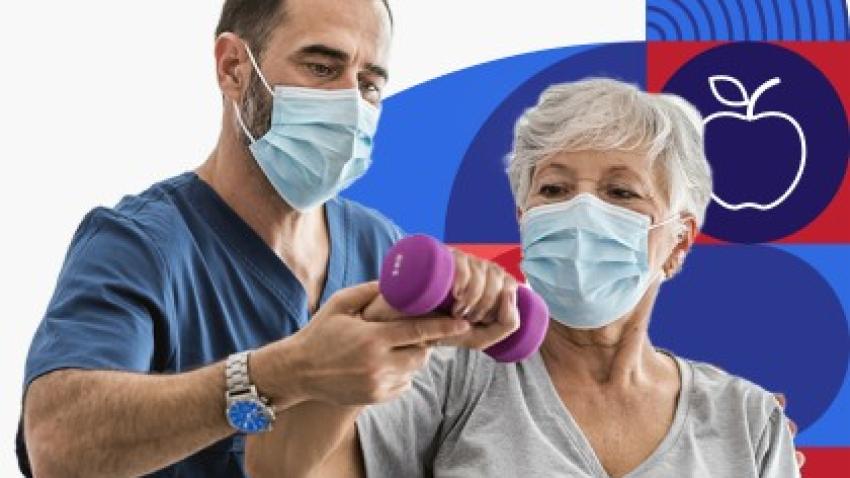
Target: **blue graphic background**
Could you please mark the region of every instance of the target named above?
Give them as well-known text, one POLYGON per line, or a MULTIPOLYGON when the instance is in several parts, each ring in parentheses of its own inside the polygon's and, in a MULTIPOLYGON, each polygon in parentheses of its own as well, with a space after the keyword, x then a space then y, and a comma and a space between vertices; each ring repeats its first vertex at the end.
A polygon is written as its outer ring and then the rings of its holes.
POLYGON ((707 41, 726 40, 745 41, 758 40, 762 41, 791 40, 814 41, 841 41, 850 39, 847 6, 844 0, 647 0, 647 40, 652 41, 707 41))

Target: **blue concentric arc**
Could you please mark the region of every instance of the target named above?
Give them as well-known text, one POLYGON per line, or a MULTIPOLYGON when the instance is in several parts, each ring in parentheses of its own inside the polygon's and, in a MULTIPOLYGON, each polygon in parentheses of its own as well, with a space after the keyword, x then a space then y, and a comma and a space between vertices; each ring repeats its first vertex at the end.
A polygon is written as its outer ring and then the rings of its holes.
POLYGON ((646 32, 648 41, 845 41, 850 39, 850 20, 848 16, 848 6, 846 0, 647 0, 646 32))

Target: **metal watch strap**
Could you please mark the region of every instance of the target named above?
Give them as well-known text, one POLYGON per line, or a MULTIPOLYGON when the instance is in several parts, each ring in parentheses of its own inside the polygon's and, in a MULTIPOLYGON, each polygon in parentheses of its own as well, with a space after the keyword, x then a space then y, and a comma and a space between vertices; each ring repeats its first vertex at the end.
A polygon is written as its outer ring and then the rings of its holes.
POLYGON ((234 354, 229 356, 226 362, 226 370, 225 372, 227 391, 232 393, 245 390, 250 388, 251 384, 248 371, 248 357, 251 351, 246 351, 234 354))

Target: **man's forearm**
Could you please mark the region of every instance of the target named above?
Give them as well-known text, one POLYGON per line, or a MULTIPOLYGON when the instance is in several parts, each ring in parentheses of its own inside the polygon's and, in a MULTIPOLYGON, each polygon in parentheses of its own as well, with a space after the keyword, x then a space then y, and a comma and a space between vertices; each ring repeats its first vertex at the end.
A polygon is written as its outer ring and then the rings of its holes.
POLYGON ((307 401, 290 408, 279 414, 272 431, 248 438, 246 448, 246 466, 251 477, 259 478, 282 477, 303 478, 317 476, 360 476, 359 462, 353 458, 359 451, 355 435, 355 421, 363 406, 338 406, 317 401, 307 401), (335 466, 339 470, 330 470, 327 466, 335 466))
POLYGON ((66 370, 56 371, 38 379, 29 387, 25 404, 25 429, 28 451, 35 475, 40 477, 65 476, 135 476, 152 472, 184 458, 233 433, 224 416, 225 401, 224 365, 220 363, 191 372, 177 375, 149 375, 101 371, 66 370))

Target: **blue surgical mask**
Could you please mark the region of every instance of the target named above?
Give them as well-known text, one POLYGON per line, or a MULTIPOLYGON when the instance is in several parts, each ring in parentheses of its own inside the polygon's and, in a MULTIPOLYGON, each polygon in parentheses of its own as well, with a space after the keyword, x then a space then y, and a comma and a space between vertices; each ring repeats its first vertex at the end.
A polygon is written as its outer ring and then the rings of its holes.
POLYGON ((648 216, 604 202, 592 194, 582 193, 568 201, 535 207, 526 212, 521 219, 521 234, 523 253, 521 267, 532 288, 544 298, 550 310, 551 317, 569 327, 579 329, 599 329, 623 317, 635 307, 651 284, 660 278, 662 272, 650 269, 648 261, 648 231, 676 218, 651 226, 648 216))
POLYGON ((251 141, 250 150, 261 169, 280 196, 296 210, 306 211, 322 205, 365 174, 371 164, 371 152, 381 110, 363 99, 358 89, 328 90, 298 87, 277 86, 273 89, 265 79, 250 49, 246 44, 249 58, 263 83, 273 97, 271 124, 269 131, 258 140, 253 137, 242 119, 238 105, 234 105, 240 126, 251 141))

